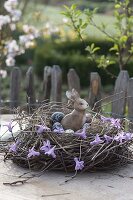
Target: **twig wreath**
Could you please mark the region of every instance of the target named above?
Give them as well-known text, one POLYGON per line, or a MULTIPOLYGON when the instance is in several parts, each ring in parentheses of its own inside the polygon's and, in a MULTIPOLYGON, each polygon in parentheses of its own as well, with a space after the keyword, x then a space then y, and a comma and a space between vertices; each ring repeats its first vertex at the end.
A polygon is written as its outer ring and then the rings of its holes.
POLYGON ((28 114, 25 112, 18 112, 15 120, 21 127, 24 122, 26 124, 26 128, 22 129, 17 136, 13 136, 12 131, 13 127, 12 124, 12 120, 7 126, 8 130, 12 135, 12 141, 7 141, 3 148, 5 154, 4 159, 5 161, 9 159, 18 165, 22 167, 40 171, 51 170, 61 170, 67 172, 81 171, 83 172, 91 170, 103 170, 112 168, 118 166, 120 166, 132 160, 132 151, 131 146, 133 142, 133 133, 124 131, 124 124, 121 120, 103 116, 98 113, 91 113, 91 118, 90 122, 84 124, 82 128, 77 131, 73 131, 69 129, 65 130, 60 126, 58 121, 56 127, 52 121, 52 117, 55 112, 63 113, 65 115, 71 111, 67 104, 60 103, 54 102, 44 104, 35 110, 33 114, 28 114))

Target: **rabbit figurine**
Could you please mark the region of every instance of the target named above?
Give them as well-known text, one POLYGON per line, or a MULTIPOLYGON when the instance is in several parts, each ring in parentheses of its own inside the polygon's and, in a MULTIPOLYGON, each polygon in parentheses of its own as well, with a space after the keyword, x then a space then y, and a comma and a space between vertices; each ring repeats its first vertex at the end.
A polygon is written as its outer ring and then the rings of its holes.
POLYGON ((78 93, 75 89, 72 89, 72 91, 67 91, 66 94, 67 98, 72 101, 73 101, 74 106, 74 110, 70 113, 65 116, 64 117, 61 121, 61 123, 63 127, 65 130, 68 129, 72 129, 74 131, 81 129, 83 125, 86 121, 86 115, 85 110, 87 109, 88 105, 88 103, 83 99, 81 99, 78 93))

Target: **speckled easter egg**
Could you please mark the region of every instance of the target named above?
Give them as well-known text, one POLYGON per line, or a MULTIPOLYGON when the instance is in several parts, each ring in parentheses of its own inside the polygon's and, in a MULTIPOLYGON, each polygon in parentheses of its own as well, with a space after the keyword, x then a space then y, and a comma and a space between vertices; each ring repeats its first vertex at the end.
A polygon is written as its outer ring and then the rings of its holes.
POLYGON ((57 130, 63 129, 63 125, 62 127, 61 123, 57 122, 55 122, 52 127, 52 130, 58 129, 57 130))
POLYGON ((65 114, 61 112, 54 112, 51 117, 52 123, 61 122, 62 119, 64 118, 65 114))
POLYGON ((90 128, 90 124, 89 123, 85 123, 83 126, 83 128, 87 129, 90 128))
POLYGON ((64 131, 66 132, 64 133, 70 134, 74 134, 74 131, 72 129, 68 129, 64 131))

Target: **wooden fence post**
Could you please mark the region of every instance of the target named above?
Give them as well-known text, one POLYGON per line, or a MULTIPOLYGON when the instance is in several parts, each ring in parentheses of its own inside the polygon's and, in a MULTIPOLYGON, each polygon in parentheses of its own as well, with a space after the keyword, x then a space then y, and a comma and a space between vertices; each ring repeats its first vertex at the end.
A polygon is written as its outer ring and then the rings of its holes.
POLYGON ((29 113, 30 111, 32 112, 35 107, 36 101, 35 93, 34 82, 33 68, 31 67, 30 66, 26 74, 26 87, 27 97, 28 109, 29 113))
POLYGON ((19 102, 20 86, 21 72, 19 68, 18 67, 14 67, 11 73, 10 89, 10 107, 12 108, 16 108, 18 107, 20 102, 19 102))
POLYGON ((79 94, 80 92, 80 80, 78 75, 75 70, 76 69, 71 68, 70 70, 69 68, 69 71, 67 75, 68 85, 69 90, 72 90, 73 88, 77 90, 79 94))
POLYGON ((52 69, 51 78, 51 100, 54 101, 61 102, 62 98, 61 99, 62 93, 62 72, 59 66, 58 65, 54 65, 52 69))
POLYGON ((43 85, 44 96, 44 100, 49 100, 50 99, 51 85, 51 74, 52 68, 49 66, 45 66, 44 69, 43 85))
POLYGON ((130 78, 128 84, 127 94, 127 98, 128 112, 128 119, 129 119, 131 123, 129 125, 129 129, 133 131, 133 78, 130 78))
POLYGON ((89 99, 89 105, 91 108, 92 109, 97 112, 99 112, 101 109, 101 100, 100 102, 101 98, 101 79, 98 73, 96 72, 92 72, 90 75, 90 84, 89 99))
POLYGON ((126 100, 127 90, 129 78, 128 72, 126 70, 122 70, 119 74, 116 80, 114 91, 114 94, 112 100, 112 117, 117 118, 123 118, 125 112, 126 100))

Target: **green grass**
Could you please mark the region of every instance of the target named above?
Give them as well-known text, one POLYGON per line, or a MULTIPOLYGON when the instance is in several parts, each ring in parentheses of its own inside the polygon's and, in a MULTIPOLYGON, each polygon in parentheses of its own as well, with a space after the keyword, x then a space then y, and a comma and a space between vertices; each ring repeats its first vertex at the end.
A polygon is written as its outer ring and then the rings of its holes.
MULTIPOLYGON (((62 10, 63 12, 63 7, 58 8, 58 7, 47 6, 39 4, 36 4, 30 3, 26 11, 23 19, 24 21, 24 23, 32 24, 37 27, 40 28, 44 27, 44 26, 47 22, 51 22, 54 25, 60 26, 62 24, 62 20, 64 16, 61 13, 62 10), (30 9, 30 13, 29 11, 30 9)), ((113 34, 116 32, 114 27, 113 25, 115 20, 113 16, 110 16, 102 14, 96 14, 94 17, 94 21, 97 25, 101 25, 99 24, 103 23, 107 25, 107 29, 106 29, 108 33, 113 34)), ((103 34, 93 26, 88 26, 87 30, 86 31, 87 36, 92 37, 100 38, 104 38, 106 36, 103 34)), ((67 31, 71 29, 66 28, 66 26, 65 24, 62 28, 67 31)))

